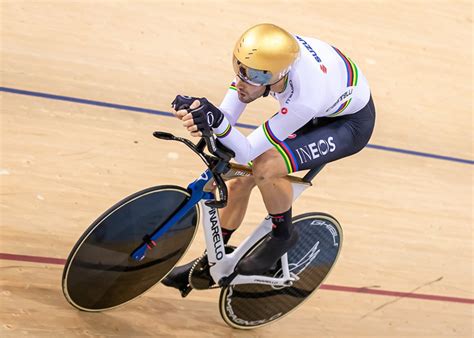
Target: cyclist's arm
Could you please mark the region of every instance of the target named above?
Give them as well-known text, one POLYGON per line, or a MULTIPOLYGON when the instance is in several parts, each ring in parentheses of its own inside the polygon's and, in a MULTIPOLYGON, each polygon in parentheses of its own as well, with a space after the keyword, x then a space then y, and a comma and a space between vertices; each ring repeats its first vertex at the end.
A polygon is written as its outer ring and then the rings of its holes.
POLYGON ((219 107, 219 108, 224 114, 227 119, 233 127, 244 110, 247 104, 241 102, 238 98, 237 91, 235 87, 235 79, 231 84, 222 102, 219 107))
POLYGON ((235 152, 235 161, 242 164, 246 164, 274 146, 281 149, 281 143, 291 134, 304 125, 315 115, 309 108, 301 107, 288 107, 288 114, 284 114, 278 113, 264 123, 255 130, 247 137, 235 128, 234 129, 225 117, 222 122, 214 131, 216 135, 223 144, 235 152))

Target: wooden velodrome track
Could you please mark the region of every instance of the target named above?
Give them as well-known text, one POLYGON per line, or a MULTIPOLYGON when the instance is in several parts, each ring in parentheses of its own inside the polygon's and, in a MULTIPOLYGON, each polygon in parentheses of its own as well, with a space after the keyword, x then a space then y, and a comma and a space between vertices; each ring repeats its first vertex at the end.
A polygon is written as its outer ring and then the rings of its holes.
MULTIPOLYGON (((0 336, 201 336, 264 337, 277 336, 326 337, 381 336, 470 337, 473 333, 473 273, 472 4, 468 1, 350 2, 225 1, 1 1, 1 230, 0 265, 1 269, 0 336), (153 139, 151 133, 158 129, 186 136, 178 121, 166 114, 176 93, 206 97, 218 104, 232 78, 231 55, 234 42, 244 29, 257 22, 273 22, 302 35, 317 37, 341 48, 362 68, 370 83, 378 114, 376 129, 368 147, 358 155, 327 166, 316 181, 294 206, 295 214, 315 210, 331 213, 342 223, 345 233, 342 255, 323 287, 300 309, 279 322, 251 332, 230 329, 221 319, 217 307, 218 291, 193 292, 183 300, 176 291, 159 285, 141 298, 121 308, 103 313, 82 313, 69 306, 61 293, 62 264, 78 237, 98 215, 121 198, 145 187, 161 184, 187 185, 204 167, 184 146, 153 139), (141 113, 139 108, 147 108, 152 114, 141 113)), ((249 106, 240 122, 257 126, 277 109, 276 102, 266 98, 249 106)), ((244 226, 231 242, 237 244, 265 215, 259 192, 255 191, 244 226)), ((184 261, 201 253, 204 246, 200 230, 184 261)))

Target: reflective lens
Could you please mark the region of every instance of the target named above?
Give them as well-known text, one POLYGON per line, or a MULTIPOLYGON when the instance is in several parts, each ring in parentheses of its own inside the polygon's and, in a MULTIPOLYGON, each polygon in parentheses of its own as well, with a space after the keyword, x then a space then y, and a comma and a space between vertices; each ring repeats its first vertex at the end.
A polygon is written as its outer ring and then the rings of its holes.
POLYGON ((269 84, 272 78, 272 74, 270 71, 254 69, 246 66, 234 57, 233 60, 234 71, 235 71, 237 76, 243 81, 255 86, 261 86, 269 84))

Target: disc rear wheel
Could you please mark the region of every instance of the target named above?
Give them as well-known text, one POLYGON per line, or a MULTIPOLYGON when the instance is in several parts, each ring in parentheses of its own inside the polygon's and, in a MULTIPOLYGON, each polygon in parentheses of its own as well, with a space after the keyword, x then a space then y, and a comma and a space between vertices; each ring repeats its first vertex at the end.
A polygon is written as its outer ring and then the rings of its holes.
MULTIPOLYGON (((227 324, 233 327, 243 329, 251 329, 268 324, 283 317, 298 307, 314 293, 327 276, 337 260, 342 244, 342 230, 336 219, 329 215, 321 213, 307 213, 293 218, 293 223, 300 236, 297 245, 288 252, 289 271, 298 275, 299 279, 290 287, 278 287, 260 284, 248 284, 229 286, 221 290, 220 299, 220 313, 227 324)), ((276 277, 282 277, 281 263, 271 269, 265 276, 276 277)))

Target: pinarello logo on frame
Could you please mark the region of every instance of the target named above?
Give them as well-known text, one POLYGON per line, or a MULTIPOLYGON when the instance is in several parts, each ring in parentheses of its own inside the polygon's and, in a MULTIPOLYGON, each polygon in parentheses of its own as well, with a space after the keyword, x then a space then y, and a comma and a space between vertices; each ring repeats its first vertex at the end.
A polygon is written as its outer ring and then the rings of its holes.
POLYGON ((281 110, 281 113, 284 115, 288 113, 288 109, 285 107, 284 106, 281 110))

